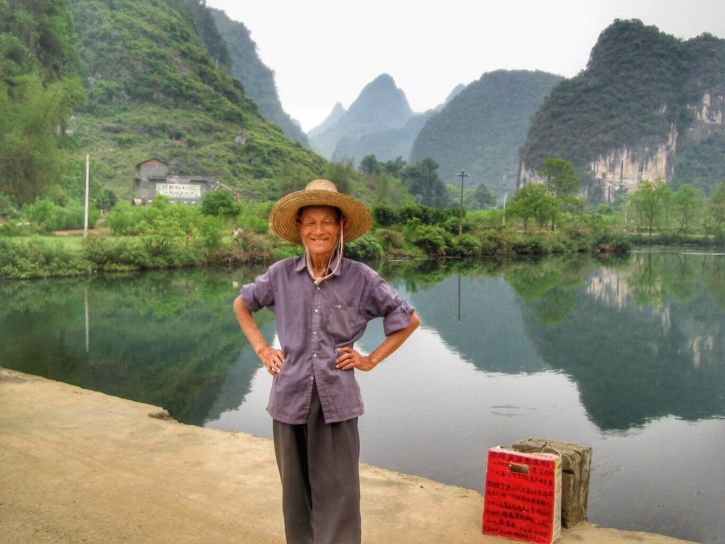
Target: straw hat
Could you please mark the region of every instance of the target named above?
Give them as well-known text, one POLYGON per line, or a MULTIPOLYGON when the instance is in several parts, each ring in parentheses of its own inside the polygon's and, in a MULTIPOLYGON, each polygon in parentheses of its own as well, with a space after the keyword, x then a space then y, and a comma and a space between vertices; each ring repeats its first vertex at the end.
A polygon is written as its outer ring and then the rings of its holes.
POLYGON ((298 245, 302 245, 298 224, 296 220, 299 209, 305 206, 332 206, 340 209, 344 219, 344 242, 349 242, 359 237, 367 231, 373 223, 371 214, 364 204, 349 196, 338 192, 336 186, 331 181, 323 179, 317 179, 308 183, 304 190, 294 192, 286 195, 276 202, 270 213, 269 220, 273 232, 282 238, 298 245))

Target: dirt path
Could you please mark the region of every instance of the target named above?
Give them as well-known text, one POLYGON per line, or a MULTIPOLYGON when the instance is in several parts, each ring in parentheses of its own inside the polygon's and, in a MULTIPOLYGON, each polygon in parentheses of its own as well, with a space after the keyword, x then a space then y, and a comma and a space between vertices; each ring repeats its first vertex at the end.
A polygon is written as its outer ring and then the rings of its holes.
MULTIPOLYGON (((248 435, 190 426, 153 416, 164 415, 159 408, 0 368, 0 544, 91 543, 164 543, 259 544, 284 542, 280 508, 280 489, 271 441, 248 435)), ((510 541, 480 535, 482 497, 477 492, 364 465, 361 469, 364 543, 373 544, 505 543, 510 541)), ((561 543, 676 544, 684 541, 656 535, 598 528, 588 523, 564 532, 561 543)))

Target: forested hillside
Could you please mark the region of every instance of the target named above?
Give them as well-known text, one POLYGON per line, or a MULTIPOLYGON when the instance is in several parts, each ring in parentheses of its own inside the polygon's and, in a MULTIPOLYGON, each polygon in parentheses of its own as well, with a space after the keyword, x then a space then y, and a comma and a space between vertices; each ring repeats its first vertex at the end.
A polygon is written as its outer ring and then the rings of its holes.
POLYGON ((518 152, 525 139, 530 120, 548 93, 563 78, 543 72, 515 71, 495 71, 484 75, 477 81, 470 84, 454 98, 439 112, 431 117, 423 127, 415 140, 410 157, 413 162, 428 157, 432 158, 438 163, 441 176, 445 181, 456 182, 456 174, 464 168, 470 176, 466 183, 476 186, 483 184, 500 196, 515 189, 518 163, 518 152))
POLYGON ((283 109, 278 95, 274 79, 274 72, 261 62, 257 54, 256 45, 251 38, 249 31, 243 23, 232 20, 222 11, 208 7, 205 12, 210 14, 228 52, 230 74, 242 83, 245 92, 258 106, 260 114, 266 119, 280 126, 287 137, 308 146, 307 138, 300 128, 283 109))
POLYGON ((83 100, 83 92, 76 75, 78 57, 72 34, 72 24, 68 0, 36 0, 34 1, 0 2, 0 190, 21 202, 26 202, 60 178, 67 165, 67 148, 73 144, 66 132, 67 120, 74 107, 83 100))
POLYGON ((150 157, 157 157, 170 163, 179 174, 212 173, 220 175, 223 183, 241 191, 244 196, 260 198, 274 197, 288 189, 286 182, 298 183, 319 174, 324 161, 313 153, 289 141, 278 127, 264 120, 240 83, 226 73, 223 56, 214 60, 200 39, 193 14, 203 3, 198 0, 156 0, 152 2, 117 0, 111 4, 101 0, 72 0, 75 37, 80 59, 79 70, 88 95, 87 101, 75 116, 71 125, 79 146, 91 152, 95 175, 122 197, 129 197, 132 191, 135 164, 150 157))
POLYGON ((643 179, 663 178, 676 184, 691 183, 709 192, 716 182, 725 178, 725 135, 722 116, 723 97, 725 93, 725 41, 707 34, 684 42, 638 20, 624 21, 618 20, 604 31, 592 51, 586 70, 555 88, 534 117, 522 153, 524 182, 547 157, 558 156, 571 161, 587 183, 589 191, 600 198, 613 189, 636 189, 643 179))

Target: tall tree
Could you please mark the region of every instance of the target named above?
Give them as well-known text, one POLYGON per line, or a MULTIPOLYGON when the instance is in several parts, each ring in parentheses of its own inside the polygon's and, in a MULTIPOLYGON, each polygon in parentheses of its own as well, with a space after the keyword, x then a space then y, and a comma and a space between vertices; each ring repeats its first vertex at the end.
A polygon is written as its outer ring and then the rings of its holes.
POLYGON ((702 207, 702 198, 699 190, 688 183, 678 188, 673 197, 673 210, 675 218, 680 225, 679 232, 688 234, 693 222, 700 212, 702 207))
POLYGON ((492 192, 483 184, 480 184, 473 192, 469 194, 468 201, 468 207, 475 209, 483 209, 495 207, 497 202, 496 195, 492 192))
POLYGON ((580 180, 572 163, 562 158, 547 158, 539 169, 538 174, 543 180, 549 194, 555 197, 561 197, 569 195, 574 195, 578 192, 580 184, 580 180))
POLYGON ((72 23, 69 0, 0 0, 0 113, 0 189, 14 196, 20 201, 32 200, 51 182, 59 179, 66 151, 62 147, 65 123, 73 108, 84 97, 79 82, 72 75, 77 64, 77 55, 72 34, 72 23))
POLYGON ((370 175, 377 175, 381 173, 382 169, 381 165, 374 154, 370 154, 365 156, 362 158, 359 166, 359 170, 364 173, 370 175))
POLYGON ((715 231, 715 233, 722 234, 725 223, 725 181, 721 181, 717 186, 708 200, 706 205, 705 220, 708 230, 715 231))
POLYGON ((508 208, 510 214, 520 217, 524 223, 524 230, 527 230, 528 222, 530 218, 534 217, 540 226, 544 226, 553 213, 557 210, 558 202, 555 198, 548 194, 544 186, 537 183, 530 183, 520 188, 513 196, 510 201, 508 208))
POLYGON ((657 190, 662 186, 663 182, 660 180, 653 182, 646 179, 637 191, 630 194, 630 202, 634 209, 638 217, 640 224, 644 224, 648 228, 649 237, 651 238, 655 224, 662 216, 664 209, 662 198, 662 192, 657 190))
POLYGON ((403 182, 406 187, 419 201, 420 204, 433 207, 446 207, 449 203, 449 199, 445 184, 440 178, 438 174, 438 166, 436 162, 430 158, 426 158, 419 162, 408 166, 402 171, 403 182))

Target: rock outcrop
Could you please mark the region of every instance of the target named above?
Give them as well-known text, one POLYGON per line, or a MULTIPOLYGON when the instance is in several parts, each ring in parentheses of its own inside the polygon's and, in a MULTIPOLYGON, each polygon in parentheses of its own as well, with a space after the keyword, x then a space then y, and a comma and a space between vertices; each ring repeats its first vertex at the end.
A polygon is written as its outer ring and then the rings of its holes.
POLYGON ((593 50, 586 70, 554 88, 533 119, 522 152, 517 186, 538 181, 536 170, 547 157, 561 157, 573 162, 583 180, 582 191, 604 201, 611 200, 616 191, 635 191, 643 181, 661 179, 675 185, 690 183, 707 191, 725 176, 725 127, 722 122, 725 99, 725 41, 706 34, 685 42, 635 20, 617 21, 604 31, 593 50))

